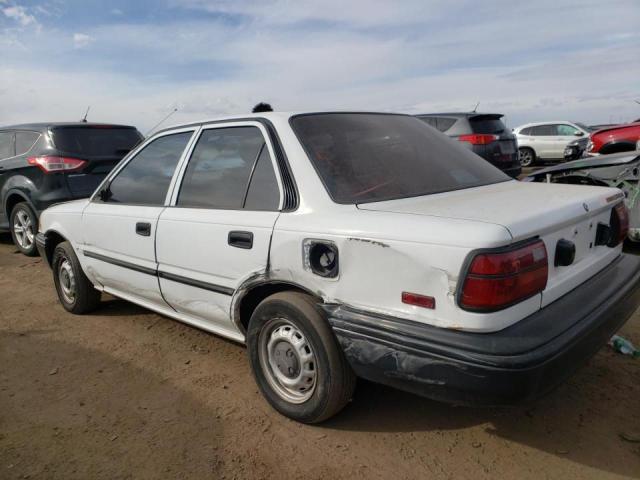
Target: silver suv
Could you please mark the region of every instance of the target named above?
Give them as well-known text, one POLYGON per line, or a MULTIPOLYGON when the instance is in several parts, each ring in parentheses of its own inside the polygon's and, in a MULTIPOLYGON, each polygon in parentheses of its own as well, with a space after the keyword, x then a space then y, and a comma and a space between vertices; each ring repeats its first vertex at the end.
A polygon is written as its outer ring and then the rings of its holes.
POLYGON ((586 125, 576 122, 559 121, 553 122, 530 123, 514 128, 513 131, 517 139, 519 150, 519 156, 522 167, 532 166, 538 160, 553 160, 562 161, 564 158, 564 152, 565 148, 569 143, 577 138, 588 136, 591 130, 586 125))

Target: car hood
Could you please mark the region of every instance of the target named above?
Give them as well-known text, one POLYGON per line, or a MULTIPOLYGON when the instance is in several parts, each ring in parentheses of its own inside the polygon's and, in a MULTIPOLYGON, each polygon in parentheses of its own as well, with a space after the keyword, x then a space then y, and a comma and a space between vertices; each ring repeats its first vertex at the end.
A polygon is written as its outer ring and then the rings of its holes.
POLYGON ((383 211, 401 214, 452 218, 501 225, 511 233, 514 241, 530 238, 591 215, 595 212, 607 207, 615 199, 620 198, 621 194, 619 190, 579 185, 567 185, 543 183, 525 183, 517 181, 510 181, 490 185, 425 196, 357 205, 360 210, 383 211))
POLYGON ((572 161, 564 163, 536 171, 522 180, 525 182, 530 182, 545 176, 547 174, 555 174, 565 172, 595 168, 624 165, 640 159, 640 155, 636 152, 624 152, 622 153, 605 155, 572 161))

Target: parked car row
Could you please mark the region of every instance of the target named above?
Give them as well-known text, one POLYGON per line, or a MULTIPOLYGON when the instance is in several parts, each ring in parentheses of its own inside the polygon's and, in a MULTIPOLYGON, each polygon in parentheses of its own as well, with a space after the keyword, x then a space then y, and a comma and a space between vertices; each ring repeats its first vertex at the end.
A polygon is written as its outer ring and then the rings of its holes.
POLYGON ((630 224, 623 193, 616 188, 517 181, 472 153, 478 151, 506 170, 518 168, 514 135, 506 131, 499 115, 476 114, 423 116, 371 113, 259 113, 171 127, 145 139, 108 174, 90 197, 49 207, 41 214, 36 246, 52 269, 54 285, 63 308, 78 315, 98 308, 102 291, 246 345, 252 373, 264 397, 279 412, 300 422, 317 423, 334 415, 351 399, 358 376, 453 404, 509 404, 538 397, 555 387, 593 355, 630 316, 640 301, 640 258, 622 254, 622 245, 630 224))
POLYGON ((36 255, 35 237, 40 213, 52 204, 89 196, 114 167, 143 137, 135 127, 129 126, 78 122, 74 123, 33 123, 0 128, 0 231, 9 230, 18 249, 27 256, 36 255))

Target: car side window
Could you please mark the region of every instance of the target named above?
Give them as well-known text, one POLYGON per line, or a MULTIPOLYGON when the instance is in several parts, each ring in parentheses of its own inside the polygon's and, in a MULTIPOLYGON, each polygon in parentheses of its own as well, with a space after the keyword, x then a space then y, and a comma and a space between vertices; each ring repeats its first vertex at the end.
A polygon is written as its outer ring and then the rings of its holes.
POLYGON ((250 210, 258 210, 273 211, 279 209, 280 197, 277 179, 270 156, 265 144, 262 149, 251 177, 244 204, 244 208, 250 210))
POLYGON ((453 118, 445 117, 438 117, 437 120, 437 129, 442 132, 446 132, 448 130, 456 123, 457 119, 453 118))
POLYGON ((578 131, 576 128, 569 125, 564 124, 561 124, 557 125, 557 131, 559 136, 575 136, 575 135, 578 131))
POLYGON ((535 136, 551 136, 556 135, 556 129, 554 125, 542 125, 538 126, 532 127, 532 134, 535 136))
POLYGON ((24 131, 17 131, 15 135, 15 143, 16 155, 22 155, 28 152, 33 146, 40 136, 40 134, 36 132, 24 131))
POLYGON ((0 159, 3 159, 12 157, 15 155, 14 142, 14 133, 10 131, 0 132, 0 159))
POLYGON ((147 145, 122 169, 110 183, 106 194, 102 200, 111 203, 116 203, 140 205, 163 205, 173 175, 177 164, 193 132, 190 131, 167 135, 158 138, 147 145))
POLYGON ((279 202, 277 184, 264 138, 259 128, 248 126, 208 129, 203 131, 186 168, 180 189, 176 205, 180 207, 193 207, 217 209, 241 209, 249 202, 248 208, 259 210, 270 210, 277 209, 279 202), (277 197, 273 195, 274 181, 277 197), (249 193, 246 187, 251 183, 249 193))
POLYGON ((530 136, 532 135, 532 127, 528 127, 521 130, 520 129, 520 133, 521 135, 530 136))

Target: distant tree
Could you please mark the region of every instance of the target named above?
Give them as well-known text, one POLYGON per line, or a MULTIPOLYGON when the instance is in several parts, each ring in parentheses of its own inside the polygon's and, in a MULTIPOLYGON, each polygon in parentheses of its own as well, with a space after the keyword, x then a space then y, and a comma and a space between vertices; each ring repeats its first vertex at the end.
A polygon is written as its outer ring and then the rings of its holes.
POLYGON ((274 111, 271 105, 267 103, 261 102, 259 103, 253 107, 252 112, 253 113, 270 112, 274 111))

